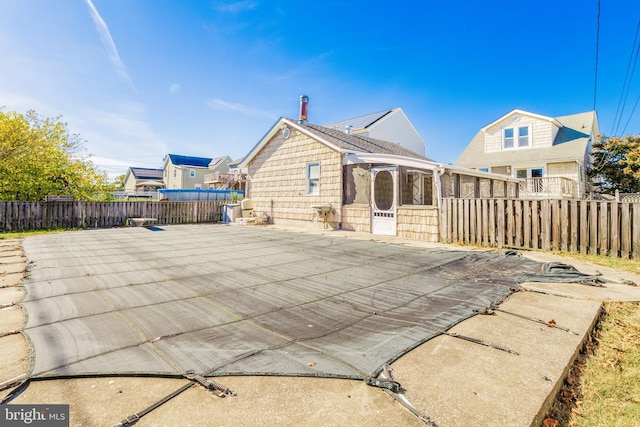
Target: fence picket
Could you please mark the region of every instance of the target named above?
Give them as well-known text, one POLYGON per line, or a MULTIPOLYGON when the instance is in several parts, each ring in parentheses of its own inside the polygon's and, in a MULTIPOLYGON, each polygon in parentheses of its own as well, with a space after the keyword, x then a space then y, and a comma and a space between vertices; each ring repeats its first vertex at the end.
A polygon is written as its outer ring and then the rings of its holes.
POLYGON ((599 250, 601 255, 607 255, 609 248, 609 227, 608 206, 608 202, 602 202, 598 204, 600 209, 599 216, 598 230, 599 242, 599 250))
MULTIPOLYGON (((621 230, 630 230, 631 228, 630 213, 631 207, 630 203, 624 202, 621 205, 621 230)), ((620 237, 621 237, 621 258, 628 259, 631 252, 631 233, 622 233, 620 237)))
POLYGON ((632 206, 633 210, 632 233, 632 258, 637 260, 640 259, 640 204, 634 203, 632 206))
POLYGON ((580 253, 587 254, 587 250, 589 242, 589 224, 587 220, 589 206, 588 202, 584 202, 580 204, 580 229, 579 233, 580 249, 580 253))
POLYGON ((620 232, 619 227, 619 203, 611 203, 610 206, 611 243, 610 250, 610 256, 615 257, 619 257, 619 248, 620 244, 619 239, 620 232))
POLYGON ((598 222, 598 202, 592 201, 588 204, 590 204, 589 229, 589 254, 596 255, 598 251, 598 228, 597 230, 598 222))
POLYGON ((527 248, 531 247, 531 208, 529 200, 523 200, 523 207, 524 205, 523 214, 523 218, 524 236, 523 247, 527 248))

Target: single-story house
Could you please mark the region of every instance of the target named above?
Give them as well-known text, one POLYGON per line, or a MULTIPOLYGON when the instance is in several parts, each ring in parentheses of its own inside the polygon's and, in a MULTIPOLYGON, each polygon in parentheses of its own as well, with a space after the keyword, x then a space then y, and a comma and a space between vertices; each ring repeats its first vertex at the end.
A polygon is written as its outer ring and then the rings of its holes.
POLYGON ((519 196, 523 198, 580 198, 590 191, 590 186, 586 171, 591 161, 591 148, 599 133, 598 119, 595 111, 556 117, 550 117, 515 109, 480 129, 457 160, 454 165, 510 176, 523 179, 519 196))
POLYGON ((163 180, 163 170, 161 169, 134 167, 129 167, 125 175, 123 188, 126 194, 132 194, 144 192, 153 192, 165 187, 163 180))
POLYGON ((274 223, 319 224, 324 227, 391 235, 435 241, 439 239, 439 209, 443 197, 459 197, 470 186, 477 197, 517 197, 519 179, 437 163, 424 156, 395 143, 359 135, 349 131, 309 124, 302 116, 300 120, 280 118, 246 156, 240 166, 247 170, 247 197, 251 199, 255 211, 266 213, 274 223))

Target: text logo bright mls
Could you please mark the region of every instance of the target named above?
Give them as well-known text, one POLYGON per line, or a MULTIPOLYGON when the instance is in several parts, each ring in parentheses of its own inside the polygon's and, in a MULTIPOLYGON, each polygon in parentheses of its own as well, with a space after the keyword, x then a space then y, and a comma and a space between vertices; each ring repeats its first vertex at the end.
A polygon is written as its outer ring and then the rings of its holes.
POLYGON ((0 427, 28 426, 65 427, 69 427, 69 405, 3 405, 0 411, 0 427))

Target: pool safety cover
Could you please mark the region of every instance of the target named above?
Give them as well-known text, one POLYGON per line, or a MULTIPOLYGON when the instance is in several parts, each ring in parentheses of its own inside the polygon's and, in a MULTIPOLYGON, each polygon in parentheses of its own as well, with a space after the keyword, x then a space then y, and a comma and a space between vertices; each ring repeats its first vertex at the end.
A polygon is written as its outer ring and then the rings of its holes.
MULTIPOLYGON (((543 264, 499 251, 460 251, 414 247, 333 236, 307 234, 260 228, 211 224, 163 226, 157 233, 141 227, 67 232, 26 238, 23 246, 29 262, 29 273, 24 282, 27 294, 22 304, 28 317, 24 329, 34 349, 30 377, 35 378, 83 375, 130 374, 179 375, 189 371, 208 376, 231 375, 269 375, 314 376, 364 379, 377 376, 383 366, 463 320, 500 302, 518 288, 519 277, 542 278, 548 281, 563 280, 562 270, 554 280, 543 264)), ((583 280, 585 276, 572 274, 569 281, 583 280)))

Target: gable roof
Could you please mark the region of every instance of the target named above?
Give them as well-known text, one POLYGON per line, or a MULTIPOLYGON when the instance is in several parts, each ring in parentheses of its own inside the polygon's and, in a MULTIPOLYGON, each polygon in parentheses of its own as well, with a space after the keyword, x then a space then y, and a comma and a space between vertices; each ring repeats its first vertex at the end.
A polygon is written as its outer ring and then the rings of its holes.
POLYGON ((432 161, 432 160, 420 154, 394 143, 377 139, 354 134, 349 134, 340 130, 308 123, 302 124, 293 119, 280 118, 265 135, 252 149, 242 161, 240 165, 246 165, 273 137, 284 125, 288 126, 301 132, 337 151, 344 153, 359 153, 382 154, 401 156, 411 158, 432 161))
POLYGON ((350 126, 354 129, 366 129, 392 112, 395 109, 389 109, 384 111, 368 114, 366 115, 327 124, 324 124, 323 127, 336 129, 343 130, 350 126))
POLYGON ((169 159, 174 166, 185 166, 202 167, 207 168, 209 164, 212 160, 212 158, 195 157, 189 156, 185 156, 173 154, 168 154, 169 159))
POLYGON ((537 162, 551 162, 574 161, 581 159, 588 153, 591 136, 599 133, 597 118, 595 111, 581 113, 553 118, 524 112, 520 110, 514 110, 506 115, 484 127, 478 132, 456 161, 455 165, 470 167, 481 167, 502 166, 522 163, 524 159, 527 163, 537 162), (524 114, 551 121, 559 128, 551 147, 537 148, 531 148, 524 150, 509 150, 485 153, 485 130, 513 113, 524 114))
POLYGON ((131 173, 135 179, 140 180, 163 180, 163 169, 145 168, 133 167, 129 167, 131 173))
POLYGON ((518 109, 514 109, 497 119, 482 128, 481 131, 485 131, 490 128, 497 123, 501 122, 506 118, 513 115, 524 115, 540 120, 549 122, 553 124, 557 127, 561 127, 563 125, 555 119, 551 117, 529 112, 522 110, 518 109))

